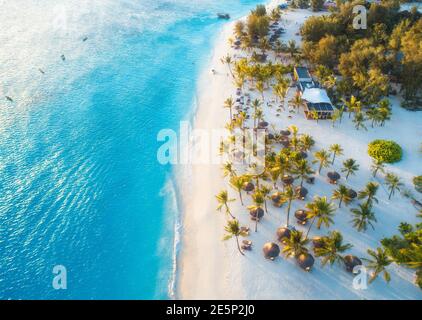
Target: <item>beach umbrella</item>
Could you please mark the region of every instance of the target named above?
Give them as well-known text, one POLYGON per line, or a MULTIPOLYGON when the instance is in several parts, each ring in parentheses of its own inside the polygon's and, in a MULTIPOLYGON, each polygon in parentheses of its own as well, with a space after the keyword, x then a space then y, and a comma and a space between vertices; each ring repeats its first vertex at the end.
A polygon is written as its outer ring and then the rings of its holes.
POLYGON ((314 248, 322 248, 323 246, 325 237, 321 237, 317 236, 313 238, 312 241, 314 248))
POLYGON ((361 265, 362 265, 362 261, 357 257, 352 255, 347 255, 344 257, 344 261, 346 269, 349 272, 353 272, 354 267, 361 265))
POLYGON ((254 184, 251 182, 245 182, 243 185, 243 190, 247 192, 250 192, 254 190, 254 184))
POLYGON ((282 140, 280 143, 284 146, 283 147, 287 148, 291 145, 290 144, 289 140, 282 140))
POLYGON ((254 220, 258 219, 258 222, 264 215, 264 210, 261 208, 257 208, 249 211, 250 214, 252 219, 254 220))
POLYGON ((288 175, 284 175, 282 179, 283 184, 285 185, 289 185, 293 184, 294 180, 294 178, 292 176, 288 175))
POLYGON ((271 198, 274 205, 279 206, 282 199, 283 194, 280 192, 276 192, 272 194, 271 198))
POLYGON ((302 200, 306 200, 305 199, 308 193, 308 190, 304 187, 302 187, 298 186, 297 188, 296 186, 295 192, 298 198, 302 200))
POLYGON ((357 196, 358 195, 357 192, 352 189, 349 189, 348 192, 348 194, 351 199, 355 199, 357 196))
POLYGON ((327 175, 328 178, 330 183, 332 184, 336 184, 337 182, 340 178, 341 177, 340 174, 334 171, 332 172, 328 172, 327 175))
POLYGON ((295 216, 298 221, 298 223, 304 225, 306 224, 308 220, 307 216, 307 212, 304 210, 300 209, 300 210, 295 211, 295 216))
POLYGON ((270 133, 268 133, 267 137, 269 138, 267 139, 274 140, 275 138, 274 134, 270 133))
POLYGON ((296 260, 297 260, 298 265, 304 270, 308 272, 310 271, 314 264, 314 260, 315 261, 312 255, 310 254, 302 254, 298 256, 296 260))
POLYGON ((269 123, 265 121, 262 121, 258 123, 258 127, 261 129, 264 129, 268 127, 269 123))
POLYGON ((291 230, 285 227, 281 227, 277 229, 277 238, 281 243, 285 243, 286 239, 289 239, 291 235, 291 230))
POLYGON ((288 130, 282 130, 280 131, 281 135, 288 137, 289 135, 290 137, 291 132, 288 130))
POLYGON ((280 249, 278 245, 274 243, 270 242, 268 243, 266 243, 263 248, 263 251, 265 258, 272 260, 274 260, 280 253, 280 249))
POLYGON ((305 151, 301 151, 298 153, 298 157, 301 159, 305 159, 309 156, 308 155, 305 151))

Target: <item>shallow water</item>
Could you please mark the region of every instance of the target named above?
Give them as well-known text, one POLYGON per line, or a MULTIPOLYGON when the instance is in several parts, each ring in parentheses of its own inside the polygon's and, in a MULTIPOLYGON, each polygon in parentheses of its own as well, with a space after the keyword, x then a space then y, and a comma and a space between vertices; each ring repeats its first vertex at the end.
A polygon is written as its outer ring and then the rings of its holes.
POLYGON ((39 0, 4 0, 0 4, 0 298, 62 299, 121 298, 147 299, 172 297, 175 222, 178 214, 172 178, 172 168, 159 165, 156 159, 156 133, 163 128, 178 128, 179 121, 191 117, 197 77, 212 52, 212 42, 223 23, 215 17, 216 12, 230 12, 234 18, 243 15, 259 1, 219 0, 138 0, 93 0, 89 1, 39 0), (67 290, 54 290, 52 286, 54 265, 64 265, 67 270, 67 290), (8 101, 5 96, 11 97, 13 102, 8 101))

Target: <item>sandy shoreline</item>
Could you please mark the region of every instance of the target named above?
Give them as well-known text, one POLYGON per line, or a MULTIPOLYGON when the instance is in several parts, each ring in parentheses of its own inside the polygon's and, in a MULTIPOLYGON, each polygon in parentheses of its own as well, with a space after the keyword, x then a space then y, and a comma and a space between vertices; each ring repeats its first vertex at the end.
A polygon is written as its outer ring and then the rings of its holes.
MULTIPOLYGON (((180 181, 182 193, 182 243, 178 263, 177 298, 186 299, 396 299, 422 299, 421 291, 412 283, 412 272, 393 266, 394 277, 389 286, 381 281, 376 282, 367 290, 354 290, 352 286, 352 276, 346 273, 338 266, 321 268, 319 261, 312 273, 306 273, 299 269, 293 261, 281 258, 274 262, 267 261, 262 257, 261 250, 263 244, 268 241, 274 241, 275 228, 282 224, 282 214, 273 208, 260 224, 258 233, 252 233, 250 238, 254 243, 254 250, 243 257, 237 252, 233 241, 222 242, 225 220, 224 214, 216 211, 215 195, 222 189, 228 189, 231 198, 238 198, 223 178, 219 165, 193 165, 180 181)), ((207 130, 223 128, 228 118, 228 111, 222 107, 225 99, 235 95, 235 88, 229 76, 227 67, 221 64, 220 59, 228 53, 232 55, 241 53, 231 49, 227 41, 231 34, 235 22, 229 22, 216 40, 213 56, 209 65, 201 76, 198 88, 198 107, 193 127, 207 130), (215 69, 218 73, 214 76, 210 69, 215 69)), ((305 119, 299 114, 290 119, 279 118, 269 115, 265 118, 281 129, 291 124, 297 125, 303 133, 313 133, 317 141, 317 148, 326 147, 331 143, 342 143, 346 154, 355 158, 361 163, 361 171, 369 173, 370 161, 361 150, 366 147, 366 142, 380 135, 394 134, 391 128, 395 125, 393 121, 380 131, 356 132, 351 124, 345 124, 341 131, 332 128, 329 122, 316 123, 305 119), (351 138, 351 143, 346 145, 345 139, 351 138)), ((380 238, 396 233, 397 224, 402 221, 417 222, 416 218, 410 213, 410 206, 402 200, 395 203, 379 202, 379 217, 383 216, 384 224, 377 224, 377 231, 364 234, 357 233, 349 224, 349 219, 339 212, 334 229, 343 230, 346 239, 355 245, 353 253, 363 257, 368 247, 375 248, 380 238)), ((288 21, 287 31, 282 40, 294 39, 300 44, 297 32, 299 26, 297 21, 304 21, 312 12, 305 10, 288 11, 288 21)), ((417 167, 417 159, 405 159, 396 169, 408 183, 415 172, 408 172, 407 167, 417 167)), ((395 122, 407 121, 417 128, 417 117, 398 107, 396 102, 395 122)), ((232 209, 243 225, 250 225, 247 210, 237 201, 232 204, 232 209)), ((418 142, 409 141, 406 137, 410 133, 405 132, 401 144, 408 150, 414 148, 418 142)), ((330 186, 318 182, 316 191, 327 194, 331 192, 330 186)), ((352 182, 354 187, 359 188, 367 182, 355 178, 352 182)), ((301 204, 297 203, 293 210, 300 208, 301 204)), ((272 1, 272 5, 281 1, 272 1)), ((316 194, 312 193, 310 199, 316 194)))

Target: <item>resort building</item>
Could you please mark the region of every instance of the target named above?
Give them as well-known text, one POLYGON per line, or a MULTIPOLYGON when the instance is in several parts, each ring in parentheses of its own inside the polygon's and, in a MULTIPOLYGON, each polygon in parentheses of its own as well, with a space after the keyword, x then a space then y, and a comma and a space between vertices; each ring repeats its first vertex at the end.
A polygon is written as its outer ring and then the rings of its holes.
POLYGON ((317 83, 315 83, 307 68, 305 67, 294 67, 294 80, 296 81, 298 93, 301 97, 304 103, 304 112, 307 119, 315 119, 316 115, 318 116, 318 119, 330 119, 334 109, 330 99, 325 89, 321 88, 317 83))

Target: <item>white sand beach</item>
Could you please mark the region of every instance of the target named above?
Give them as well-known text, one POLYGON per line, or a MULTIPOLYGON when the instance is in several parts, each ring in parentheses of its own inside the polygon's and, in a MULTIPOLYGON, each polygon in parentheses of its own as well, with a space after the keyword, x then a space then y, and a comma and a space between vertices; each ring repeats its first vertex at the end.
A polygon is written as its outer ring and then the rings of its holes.
MULTIPOLYGON (((193 165, 189 173, 180 184, 183 197, 183 212, 182 247, 179 260, 178 298, 187 299, 422 299, 422 291, 413 283, 414 271, 393 264, 389 268, 392 280, 388 285, 380 278, 376 280, 365 290, 355 290, 352 284, 353 276, 337 265, 323 267, 317 258, 313 270, 308 273, 299 268, 294 260, 281 256, 274 261, 263 259, 262 248, 265 242, 276 241, 276 229, 285 223, 285 207, 277 208, 269 204, 269 212, 261 222, 257 233, 252 231, 248 239, 253 240, 253 250, 244 256, 240 255, 233 240, 222 242, 226 217, 216 209, 215 195, 222 189, 228 189, 231 198, 238 198, 236 193, 224 179, 219 165, 193 165)), ((393 98, 393 117, 385 126, 357 131, 347 116, 333 128, 330 121, 310 121, 305 119, 302 111, 296 114, 283 111, 278 117, 275 108, 265 108, 265 119, 278 130, 284 129, 291 125, 296 125, 302 133, 312 134, 316 142, 314 150, 325 148, 334 143, 340 143, 345 152, 332 168, 340 173, 341 162, 347 158, 355 158, 360 165, 359 174, 342 183, 359 191, 370 179, 371 160, 366 151, 368 142, 378 138, 394 140, 402 146, 404 153, 403 161, 386 168, 400 175, 407 188, 412 189, 411 178, 422 173, 422 157, 418 150, 422 133, 422 113, 409 112, 400 107, 397 99, 393 98)), ((227 41, 232 35, 234 23, 230 21, 218 37, 210 64, 201 76, 198 97, 198 108, 194 124, 194 128, 210 130, 224 127, 228 117, 228 110, 222 107, 225 99, 235 95, 236 90, 226 67, 219 59, 229 53, 233 56, 243 54, 231 48, 227 41)), ((354 245, 350 253, 360 257, 367 257, 366 250, 378 248, 380 239, 396 234, 399 222, 417 223, 416 211, 409 201, 397 193, 389 202, 387 192, 381 187, 379 191, 379 203, 374 207, 378 221, 374 230, 368 229, 364 234, 352 228, 349 208, 342 208, 336 211, 335 224, 328 230, 341 230, 346 242, 354 245)), ((286 31, 280 39, 285 42, 293 38, 300 45, 299 27, 314 12, 307 10, 288 10, 282 17, 286 31)), ((325 182, 326 169, 321 176, 317 176, 315 185, 309 187, 308 200, 317 195, 330 197, 335 187, 325 182)), ((249 196, 244 207, 237 201, 231 204, 232 210, 243 225, 254 228, 246 206, 250 204, 249 196)), ((328 234, 327 228, 311 230, 311 236, 328 234)), ((303 208, 306 201, 293 201, 292 211, 303 208)), ((265 95, 270 100, 270 90, 265 95)), ((273 1, 271 7, 281 1, 273 1)), ((300 231, 306 227, 297 226, 300 231)))

